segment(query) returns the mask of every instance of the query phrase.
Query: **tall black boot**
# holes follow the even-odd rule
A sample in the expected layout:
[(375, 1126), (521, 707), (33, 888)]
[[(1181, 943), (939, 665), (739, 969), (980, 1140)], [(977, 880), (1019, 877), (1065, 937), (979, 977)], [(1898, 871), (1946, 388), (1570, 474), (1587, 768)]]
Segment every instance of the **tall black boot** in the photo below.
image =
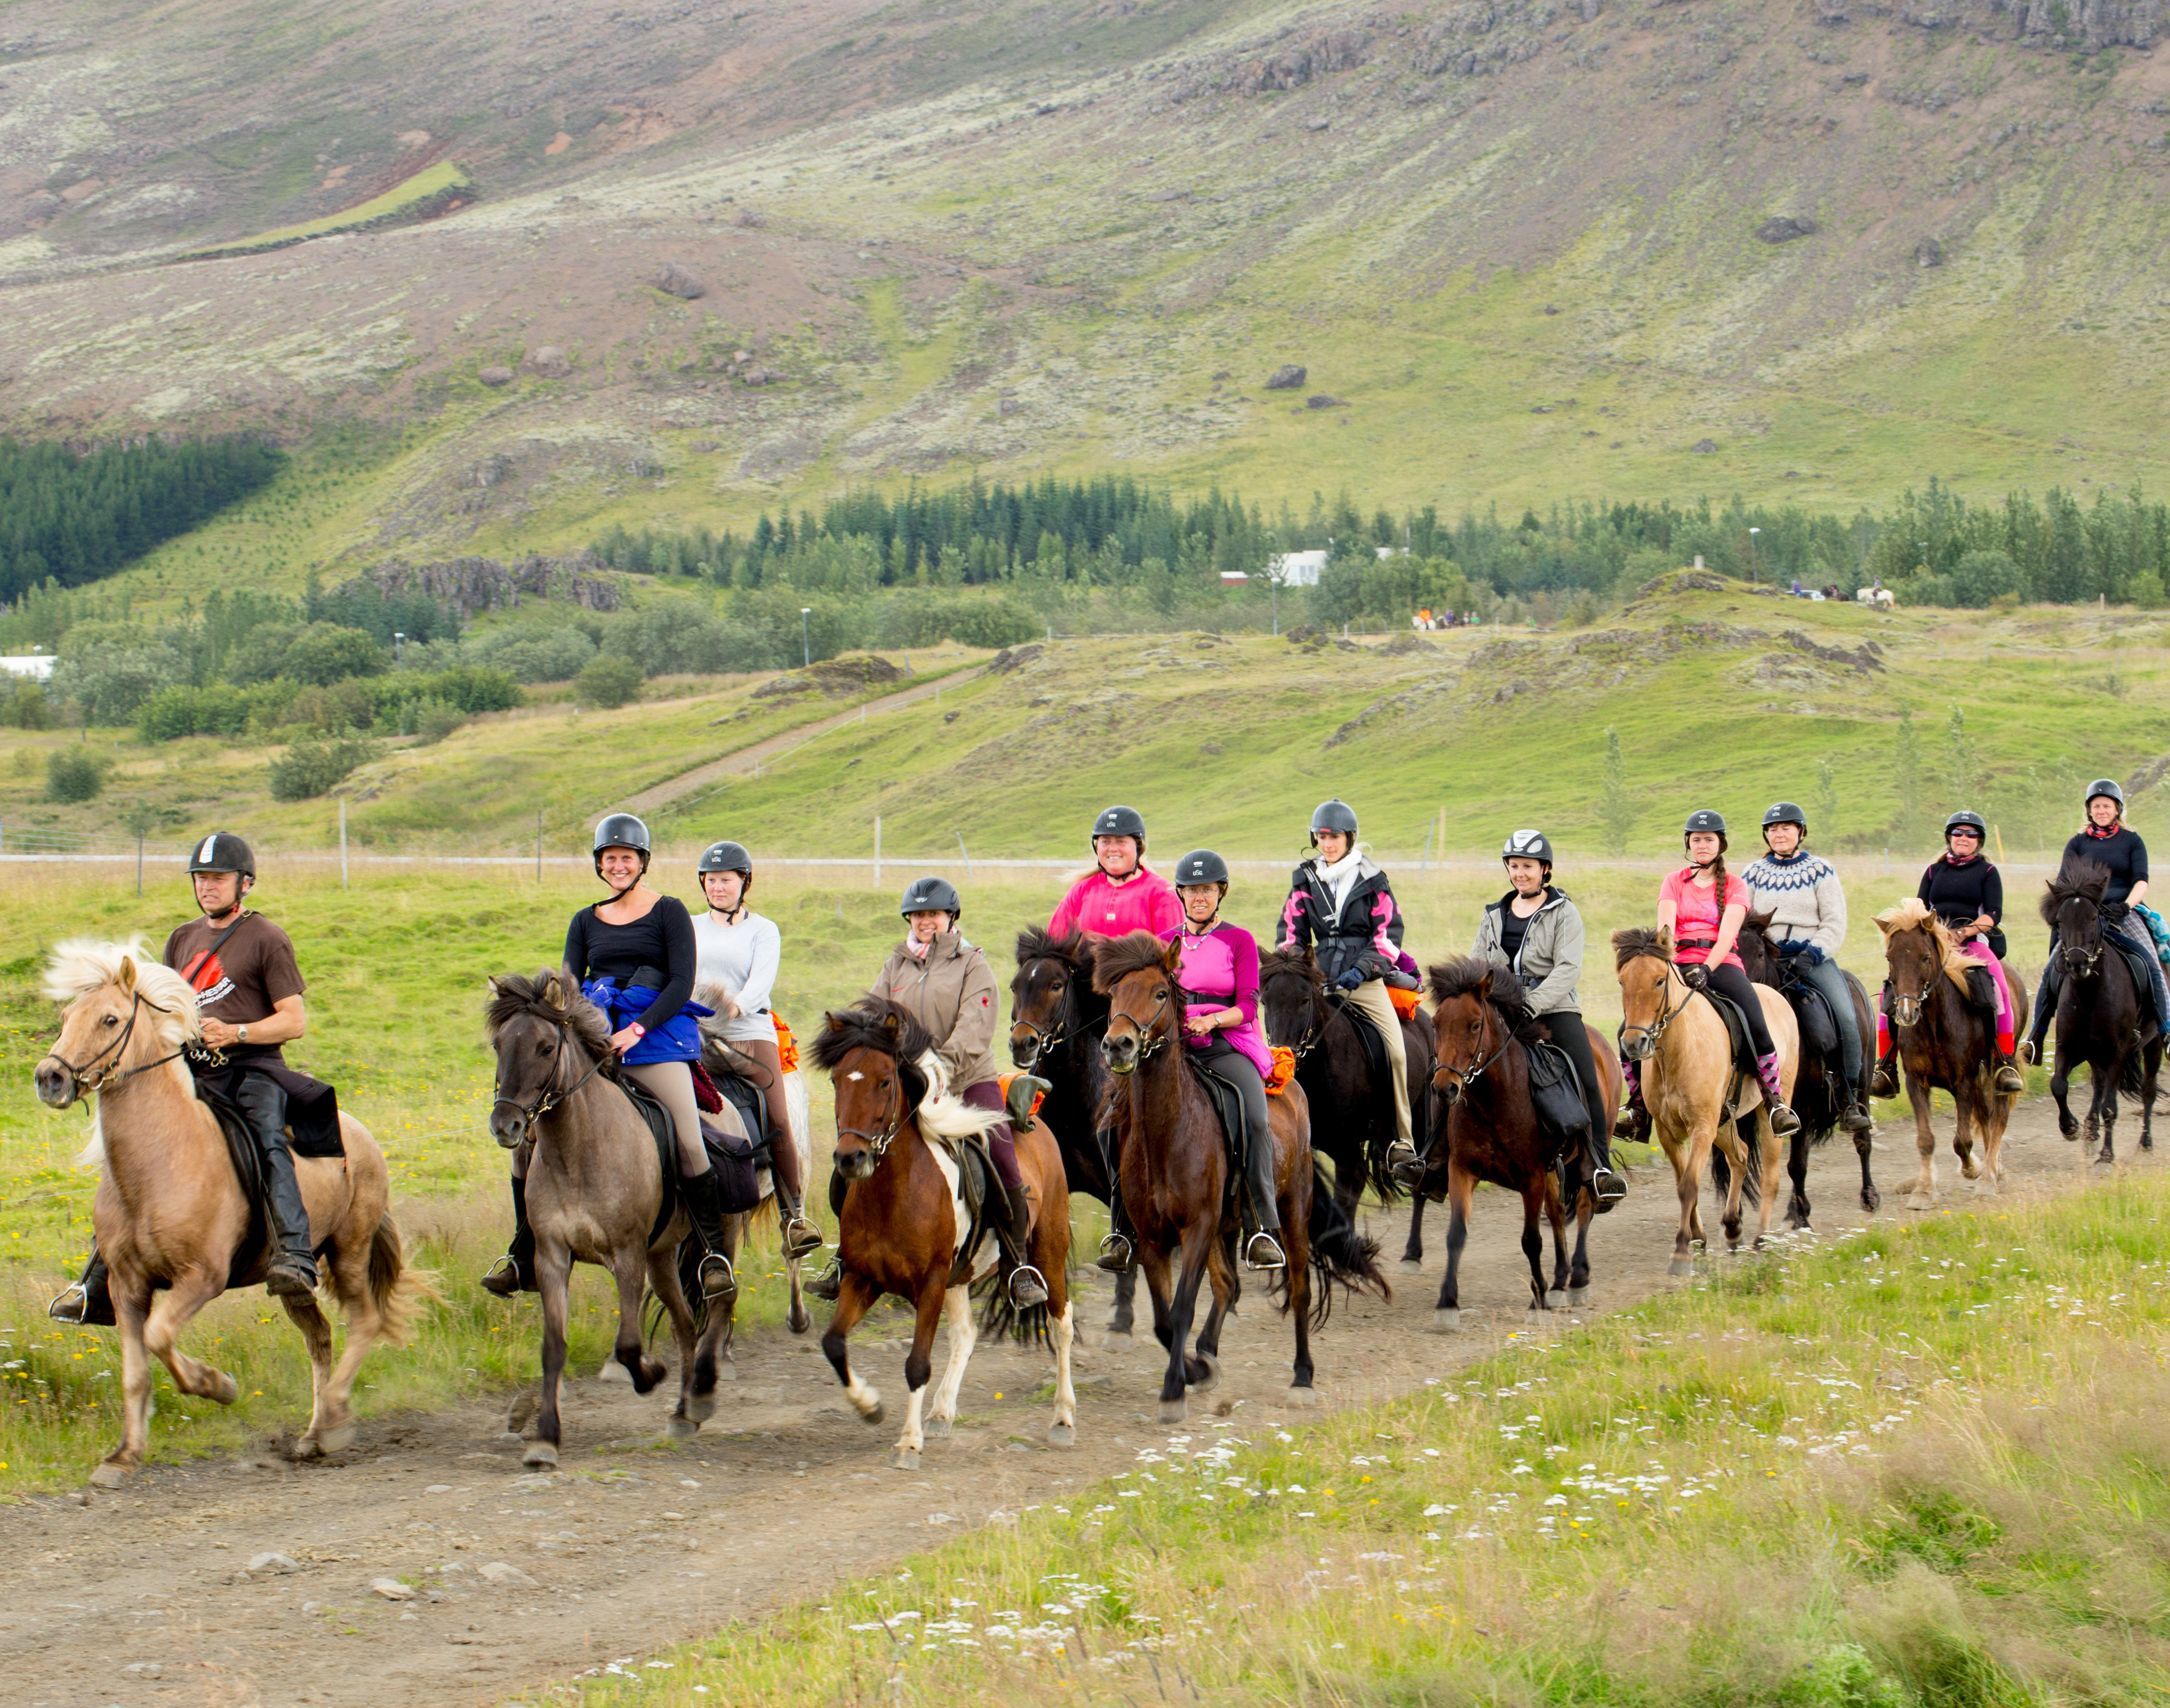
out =
[(1125, 1273), (1136, 1266), (1134, 1230), (1122, 1204), (1120, 1183), (1119, 1154), (1116, 1129), (1111, 1127), (1101, 1129), (1095, 1134), (1102, 1152), (1104, 1170), (1109, 1184), (1110, 1232), (1102, 1241), (1095, 1266), (1110, 1273)]
[(2047, 1033), (2055, 1017), (2059, 994), (2055, 945), (2035, 995), (2035, 1006), (2030, 1019), (2029, 1032), (2019, 1054), (2019, 1060), (2031, 1066), (2043, 1062)]
[(722, 1227), (723, 1209), (720, 1182), (713, 1168), (698, 1176), (679, 1180), (679, 1189), (696, 1237), (704, 1249), (691, 1277), (701, 1297), (711, 1300), (734, 1296), (739, 1289), (735, 1271), (727, 1254)]
[(271, 1241), (276, 1248), (265, 1278), (266, 1291), (273, 1295), (307, 1297), (315, 1292), (319, 1273), (313, 1246), (308, 1214), (299, 1188), (291, 1150), (282, 1144), (263, 1147), (266, 1194), (272, 1226)]
[(1597, 1214), (1605, 1214), (1625, 1198), (1628, 1188), (1625, 1178), (1614, 1168), (1610, 1150), (1611, 1135), (1601, 1122), (1592, 1122), (1587, 1143), (1592, 1165), (1591, 1187)]
[(783, 1254), (788, 1258), (801, 1258), (820, 1248), (825, 1242), (818, 1227), (804, 1214), (803, 1205), (795, 1194), (792, 1193), (772, 1161), (771, 1170), (772, 1182), (780, 1220), (780, 1239)]
[(1280, 1230), (1274, 1170), (1275, 1155), (1271, 1130), (1251, 1136), (1244, 1161), (1253, 1230), (1244, 1246), (1245, 1267), (1265, 1272), (1285, 1268), (1286, 1258), (1276, 1236)]
[(524, 1177), (514, 1177), (510, 1182), (516, 1222), (514, 1234), (505, 1253), (497, 1259), (481, 1280), (480, 1285), (495, 1296), (509, 1298), (522, 1291), (538, 1291), (534, 1270), (536, 1247), (534, 1236), (528, 1220)]
[(57, 1295), (48, 1306), (49, 1318), (70, 1326), (115, 1326), (117, 1320), (110, 1296), (109, 1269), (98, 1252), (94, 1237), (92, 1250), (80, 1279)]
[[(839, 1294), (842, 1273), (840, 1251), (814, 1278), (804, 1283), (804, 1290), (810, 1295), (827, 1302), (834, 1302)], [(832, 1169), (829, 1184), (829, 1201), (839, 1229), (839, 1248), (841, 1247), (842, 1215), (847, 1185), (842, 1177)]]

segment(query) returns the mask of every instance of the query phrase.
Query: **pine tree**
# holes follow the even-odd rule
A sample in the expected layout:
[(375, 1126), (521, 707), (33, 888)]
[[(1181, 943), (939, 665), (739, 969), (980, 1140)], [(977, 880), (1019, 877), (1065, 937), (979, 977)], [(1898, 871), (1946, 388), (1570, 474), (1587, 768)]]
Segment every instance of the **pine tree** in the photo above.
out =
[(1617, 729), (1607, 727), (1602, 782), (1598, 807), (1599, 819), (1606, 833), (1607, 851), (1617, 857), (1626, 854), (1628, 836), (1638, 813), (1633, 797), (1627, 782), (1622, 745)]

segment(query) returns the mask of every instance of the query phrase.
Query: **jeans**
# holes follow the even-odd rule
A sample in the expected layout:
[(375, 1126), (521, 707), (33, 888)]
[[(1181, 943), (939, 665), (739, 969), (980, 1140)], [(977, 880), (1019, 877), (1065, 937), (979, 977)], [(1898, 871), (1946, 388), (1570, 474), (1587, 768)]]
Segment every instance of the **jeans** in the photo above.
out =
[(1408, 1143), (1413, 1140), (1408, 1086), (1407, 1046), (1399, 1016), (1393, 1007), (1386, 985), (1372, 978), (1346, 994), (1352, 1006), (1361, 1011), (1383, 1039), (1387, 1048), (1398, 1142)]
[(1833, 1015), (1839, 1035), (1843, 1074), (1850, 1095), (1860, 1086), (1863, 1057), (1863, 1042), (1850, 990), (1836, 962), (1827, 957), (1815, 967), (1795, 957), (1787, 963), (1796, 974), (1821, 994)]

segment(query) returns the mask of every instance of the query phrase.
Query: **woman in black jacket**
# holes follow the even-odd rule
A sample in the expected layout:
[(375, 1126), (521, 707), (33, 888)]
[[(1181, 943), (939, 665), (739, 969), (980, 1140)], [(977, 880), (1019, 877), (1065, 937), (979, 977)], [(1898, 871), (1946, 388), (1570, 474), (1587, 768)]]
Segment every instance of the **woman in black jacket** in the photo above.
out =
[[(2090, 860), (2108, 868), (2111, 877), (2102, 904), (2104, 922), (2143, 948), (2151, 974), (2158, 1021), (2170, 1030), (2170, 990), (2149, 931), (2130, 915), (2149, 892), (2149, 870), (2145, 841), (2122, 823), (2124, 793), (2114, 780), (2104, 778), (2090, 784), (2085, 807), (2087, 822), (2066, 844), (2060, 864), (2068, 866), (2076, 860)], [(2053, 929), (2027, 1044), (2027, 1061), (2039, 1061), (2047, 1033), (2056, 1010), (2059, 989), (2057, 936)]]

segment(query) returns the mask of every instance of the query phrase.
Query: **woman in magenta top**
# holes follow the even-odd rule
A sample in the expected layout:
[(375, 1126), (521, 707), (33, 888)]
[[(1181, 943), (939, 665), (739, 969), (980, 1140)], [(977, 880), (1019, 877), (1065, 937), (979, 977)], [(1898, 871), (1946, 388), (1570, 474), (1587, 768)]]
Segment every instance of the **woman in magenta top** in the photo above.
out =
[[(1770, 1108), (1773, 1131), (1784, 1137), (1798, 1130), (1799, 1122), (1784, 1100), (1780, 1084), (1777, 1056), (1761, 1006), (1734, 946), (1749, 908), (1750, 894), (1743, 881), (1727, 872), (1724, 857), (1729, 842), (1722, 815), (1706, 809), (1691, 814), (1684, 828), (1687, 866), (1663, 879), (1659, 905), (1660, 926), (1673, 933), (1676, 962), (1693, 990), (1715, 989), (1740, 1008), (1751, 1033), (1759, 1081)], [(1628, 1080), (1639, 1104), (1638, 1078), (1631, 1070)]]
[(1246, 1266), (1260, 1271), (1282, 1268), (1286, 1261), (1275, 1236), (1279, 1230), (1272, 1140), (1264, 1084), (1272, 1061), (1259, 1019), (1259, 956), (1253, 935), (1218, 917), (1229, 886), (1229, 868), (1222, 857), (1209, 849), (1187, 853), (1177, 864), (1175, 891), (1184, 915), (1181, 923), (1157, 935), (1181, 946), (1179, 986), (1184, 1003), (1184, 1030), (1194, 1060), (1237, 1086), (1249, 1140), (1245, 1147), (1252, 1230), (1245, 1243)]
[(1074, 883), (1050, 918), (1048, 933), (1058, 938), (1076, 929), (1092, 935), (1120, 936), (1146, 929), (1165, 939), (1181, 924), (1184, 914), (1171, 884), (1142, 865), (1146, 841), (1142, 818), (1133, 808), (1117, 806), (1104, 810), (1095, 821), (1090, 841), (1097, 867)]

